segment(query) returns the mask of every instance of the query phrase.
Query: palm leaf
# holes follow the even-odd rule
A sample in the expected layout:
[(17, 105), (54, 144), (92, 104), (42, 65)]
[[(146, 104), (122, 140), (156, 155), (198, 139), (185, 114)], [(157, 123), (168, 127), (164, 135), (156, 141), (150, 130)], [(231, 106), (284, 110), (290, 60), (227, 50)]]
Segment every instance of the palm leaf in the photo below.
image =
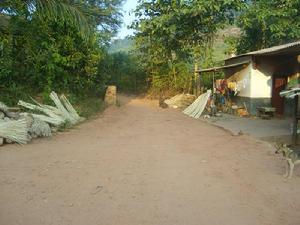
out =
[(10, 17), (4, 14), (0, 13), (0, 31), (4, 31), (8, 28), (9, 22)]
[(89, 37), (91, 33), (91, 28), (89, 24), (86, 16), (83, 12), (83, 10), (79, 4), (74, 3), (70, 3), (70, 1), (62, 0), (27, 0), (29, 8), (35, 11), (37, 16), (41, 19), (49, 18), (53, 18), (57, 20), (63, 20), (69, 23), (73, 24), (77, 27), (79, 32), (85, 37)]

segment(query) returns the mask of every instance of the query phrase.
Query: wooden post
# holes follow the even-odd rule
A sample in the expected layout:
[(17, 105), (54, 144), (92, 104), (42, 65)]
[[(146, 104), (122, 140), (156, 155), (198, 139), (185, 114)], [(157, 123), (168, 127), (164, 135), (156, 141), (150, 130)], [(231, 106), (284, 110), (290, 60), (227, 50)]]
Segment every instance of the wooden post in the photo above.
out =
[(198, 78), (198, 95), (199, 95), (203, 94), (203, 90), (201, 88), (201, 74), (199, 71)]
[(196, 95), (198, 94), (197, 91), (198, 93), (198, 89), (197, 85), (198, 87), (198, 81), (197, 83), (198, 79), (198, 64), (199, 63), (195, 62), (194, 69), (194, 95), (198, 96)]
[(212, 90), (212, 95), (214, 95), (215, 83), (215, 71), (213, 71), (213, 76), (212, 83), (213, 81)]
[(297, 139), (298, 123), (298, 96), (297, 94), (294, 98), (294, 102), (293, 119), (293, 130), (292, 139), (292, 143), (295, 147), (297, 144)]

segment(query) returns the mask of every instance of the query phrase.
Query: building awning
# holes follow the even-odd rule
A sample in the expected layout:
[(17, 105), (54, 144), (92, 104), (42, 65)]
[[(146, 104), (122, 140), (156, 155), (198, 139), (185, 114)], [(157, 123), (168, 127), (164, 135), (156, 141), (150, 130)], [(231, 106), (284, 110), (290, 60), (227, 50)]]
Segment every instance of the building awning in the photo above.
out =
[(247, 66), (250, 62), (251, 61), (246, 61), (244, 62), (238, 63), (227, 65), (226, 65), (219, 67), (214, 67), (205, 69), (201, 69), (194, 72), (200, 73), (207, 72), (213, 72), (222, 70), (226, 69), (231, 68), (242, 66)]

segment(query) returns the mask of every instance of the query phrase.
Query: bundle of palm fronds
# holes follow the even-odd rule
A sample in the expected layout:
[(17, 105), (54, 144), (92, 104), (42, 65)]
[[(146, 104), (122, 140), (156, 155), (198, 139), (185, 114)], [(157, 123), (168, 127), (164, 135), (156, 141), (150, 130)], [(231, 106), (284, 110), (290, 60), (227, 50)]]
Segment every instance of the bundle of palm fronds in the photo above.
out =
[(32, 116), (46, 122), (51, 124), (55, 126), (59, 126), (65, 123), (65, 119), (61, 116), (59, 110), (54, 107), (52, 110), (52, 106), (44, 105), (38, 104), (40, 105), (36, 105), (29, 103), (25, 102), (21, 100), (18, 103), (18, 105), (23, 106), (23, 107), (31, 110), (40, 112), (44, 113), (43, 115), (37, 114), (32, 114)]
[(76, 121), (80, 121), (84, 119), (85, 118), (80, 117), (77, 112), (66, 97), (64, 96), (66, 95), (61, 95), (60, 98), (64, 105), (68, 111), (71, 116), (72, 114), (72, 116)]
[(66, 121), (73, 125), (79, 122), (80, 120), (80, 118), (76, 111), (64, 95), (63, 95), (59, 98), (55, 92), (51, 92), (50, 97), (65, 120)]
[(4, 113), (8, 112), (8, 105), (7, 107), (4, 103), (0, 102), (0, 111), (2, 111)]
[(19, 114), (14, 112), (10, 112), (9, 110), (10, 108), (4, 104), (5, 103), (0, 102), (0, 112), (2, 112), (5, 116), (13, 119), (17, 119), (19, 118)]
[(29, 133), (33, 138), (40, 137), (48, 137), (52, 135), (51, 133), (51, 129), (48, 123), (45, 122), (39, 119), (35, 118), (34, 118), (33, 122), (30, 128), (29, 129)]
[(27, 103), (23, 101), (20, 100), (18, 104), (19, 105), (31, 110), (41, 112), (44, 114), (32, 114), (32, 115), (35, 119), (39, 119), (52, 125), (56, 126), (60, 126), (66, 123), (73, 125), (81, 121), (82, 119), (64, 95), (62, 95), (60, 99), (55, 92), (51, 92), (50, 97), (54, 103), (56, 107), (52, 106), (46, 105), (41, 104), (35, 101), (36, 105), (35, 104)]
[(21, 120), (2, 121), (0, 123), (0, 137), (5, 138), (17, 143), (22, 144), (26, 144), (28, 140), (28, 134), (27, 123), (25, 119), (19, 119)]

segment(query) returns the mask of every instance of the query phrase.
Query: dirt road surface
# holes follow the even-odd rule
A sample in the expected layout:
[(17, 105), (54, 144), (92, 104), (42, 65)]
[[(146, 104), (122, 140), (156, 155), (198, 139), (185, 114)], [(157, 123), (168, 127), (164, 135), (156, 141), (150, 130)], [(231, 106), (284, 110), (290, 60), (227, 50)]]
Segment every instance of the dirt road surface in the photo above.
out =
[(104, 114), (73, 129), (50, 138), (36, 140), (26, 146), (8, 145), (0, 148), (0, 225), (7, 225), (217, 225), (300, 225), (300, 169), (296, 168), (294, 177), (287, 182), (282, 176), (285, 164), (270, 145), (246, 136), (233, 136), (228, 132), (201, 121), (190, 118), (175, 110), (157, 108), (156, 103), (140, 99), (126, 99), (122, 107), (107, 109)]

